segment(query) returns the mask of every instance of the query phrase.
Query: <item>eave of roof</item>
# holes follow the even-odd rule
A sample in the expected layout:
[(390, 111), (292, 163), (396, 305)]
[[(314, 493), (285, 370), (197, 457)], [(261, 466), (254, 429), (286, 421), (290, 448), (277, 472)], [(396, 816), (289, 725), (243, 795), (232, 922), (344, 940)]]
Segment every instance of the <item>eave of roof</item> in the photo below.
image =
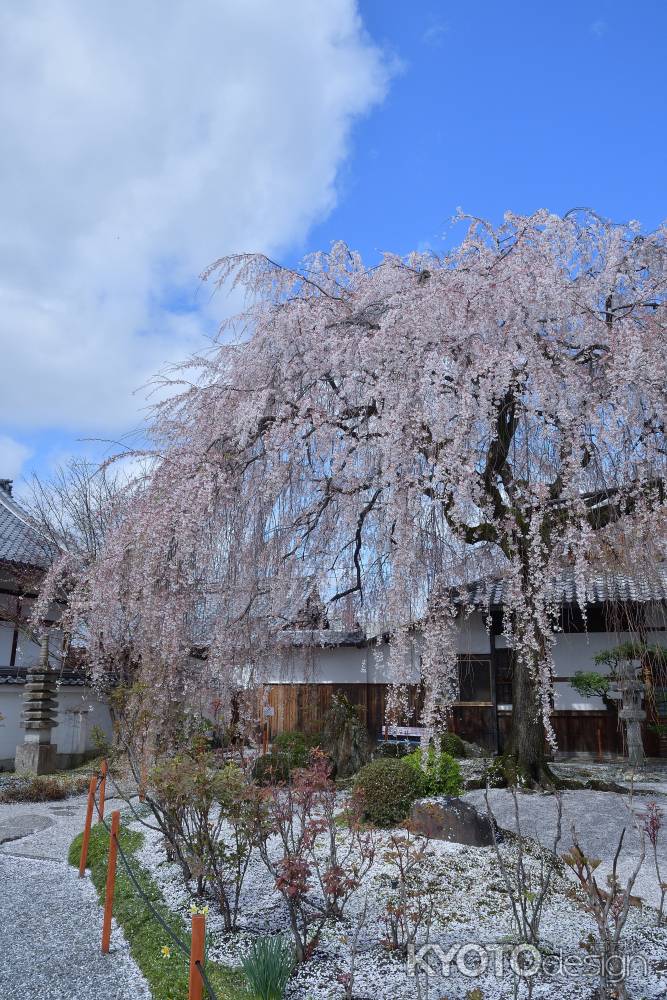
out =
[(45, 570), (55, 554), (48, 540), (33, 527), (26, 513), (14, 499), (2, 489), (0, 489), (0, 562), (23, 569), (27, 568)]
[[(614, 603), (646, 603), (667, 601), (667, 566), (657, 563), (649, 573), (630, 575), (613, 572), (598, 572), (588, 576), (585, 585), (585, 605), (596, 605)], [(456, 591), (461, 604), (490, 608), (503, 606), (507, 580), (497, 578), (490, 580), (480, 580)], [(549, 594), (550, 599), (563, 605), (577, 605), (580, 601), (574, 569), (564, 570), (558, 581), (554, 583)]]
[[(13, 686), (23, 686), (26, 682), (26, 678), (28, 670), (24, 667), (0, 667), (0, 685)], [(57, 682), (63, 686), (70, 686), (83, 687), (87, 685), (88, 681), (85, 675), (80, 672), (68, 671), (57, 672)]]

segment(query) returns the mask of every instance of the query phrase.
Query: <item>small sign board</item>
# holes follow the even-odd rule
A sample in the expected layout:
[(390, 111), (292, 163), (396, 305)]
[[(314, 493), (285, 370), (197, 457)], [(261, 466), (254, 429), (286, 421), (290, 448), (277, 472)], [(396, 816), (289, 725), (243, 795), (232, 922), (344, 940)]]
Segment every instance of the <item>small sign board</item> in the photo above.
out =
[(263, 712), (264, 718), (272, 718), (275, 714), (275, 708), (271, 706), (264, 706)]
[(422, 727), (398, 726), (393, 726), (389, 725), (388, 727), (389, 736), (399, 738), (415, 738), (420, 739), (426, 730)]

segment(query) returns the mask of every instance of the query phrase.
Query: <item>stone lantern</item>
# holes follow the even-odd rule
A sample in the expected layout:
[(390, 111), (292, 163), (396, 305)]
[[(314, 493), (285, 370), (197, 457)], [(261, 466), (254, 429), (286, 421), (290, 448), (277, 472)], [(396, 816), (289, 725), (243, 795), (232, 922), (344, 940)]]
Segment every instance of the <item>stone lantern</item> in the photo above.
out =
[(625, 723), (629, 763), (638, 766), (644, 762), (645, 756), (641, 733), (641, 724), (646, 718), (646, 712), (642, 707), (645, 685), (641, 678), (641, 660), (622, 659), (618, 661), (615, 671), (615, 678), (608, 689), (607, 698), (621, 703), (617, 715)]
[(48, 659), (49, 642), (48, 633), (42, 637), (40, 663), (30, 668), (27, 673), (24, 694), (24, 705), (21, 718), (25, 733), (23, 744), (17, 746), (15, 760), (15, 769), (17, 773), (47, 774), (56, 771), (56, 744), (52, 742), (52, 729), (57, 725), (57, 689), (55, 672), (50, 668)]

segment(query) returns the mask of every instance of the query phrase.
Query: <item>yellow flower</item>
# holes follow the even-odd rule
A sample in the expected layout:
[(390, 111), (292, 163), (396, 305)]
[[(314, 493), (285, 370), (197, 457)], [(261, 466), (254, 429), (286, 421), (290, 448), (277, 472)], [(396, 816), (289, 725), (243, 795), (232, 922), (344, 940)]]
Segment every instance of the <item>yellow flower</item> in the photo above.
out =
[(163, 958), (167, 959), (171, 958), (172, 948), (164, 944), (161, 948), (161, 953)]

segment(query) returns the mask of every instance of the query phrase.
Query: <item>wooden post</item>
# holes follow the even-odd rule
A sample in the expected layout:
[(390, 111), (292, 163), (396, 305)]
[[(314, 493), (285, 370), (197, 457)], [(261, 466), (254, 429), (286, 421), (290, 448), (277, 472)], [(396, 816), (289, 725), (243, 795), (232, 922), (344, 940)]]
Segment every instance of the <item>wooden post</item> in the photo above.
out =
[(189, 979), (189, 987), (188, 1000), (202, 1000), (203, 994), (203, 980), (196, 963), (200, 962), (203, 968), (205, 952), (205, 916), (201, 914), (193, 914), (192, 920)]
[(147, 775), (148, 769), (145, 755), (145, 751), (142, 755), (142, 759), (140, 769), (140, 778), (138, 792), (140, 802), (144, 802), (146, 797)]
[(116, 810), (111, 813), (111, 827), (106, 885), (101, 948), (103, 954), (107, 954), (109, 950), (111, 931), (111, 923), (116, 872), (117, 848), (117, 843), (116, 839), (119, 833), (120, 825), (120, 811)]
[(89, 786), (86, 816), (82, 842), (79, 870), (79, 876), (83, 877), (85, 872), (92, 820), (97, 782), (97, 778), (94, 774), (90, 779)]
[(106, 780), (108, 769), (108, 767), (106, 759), (101, 762), (101, 776), (98, 811), (100, 821), (104, 819), (105, 799)]
[(598, 720), (597, 727), (597, 740), (598, 758), (598, 762), (603, 760), (602, 731), (602, 727), (600, 722)]

